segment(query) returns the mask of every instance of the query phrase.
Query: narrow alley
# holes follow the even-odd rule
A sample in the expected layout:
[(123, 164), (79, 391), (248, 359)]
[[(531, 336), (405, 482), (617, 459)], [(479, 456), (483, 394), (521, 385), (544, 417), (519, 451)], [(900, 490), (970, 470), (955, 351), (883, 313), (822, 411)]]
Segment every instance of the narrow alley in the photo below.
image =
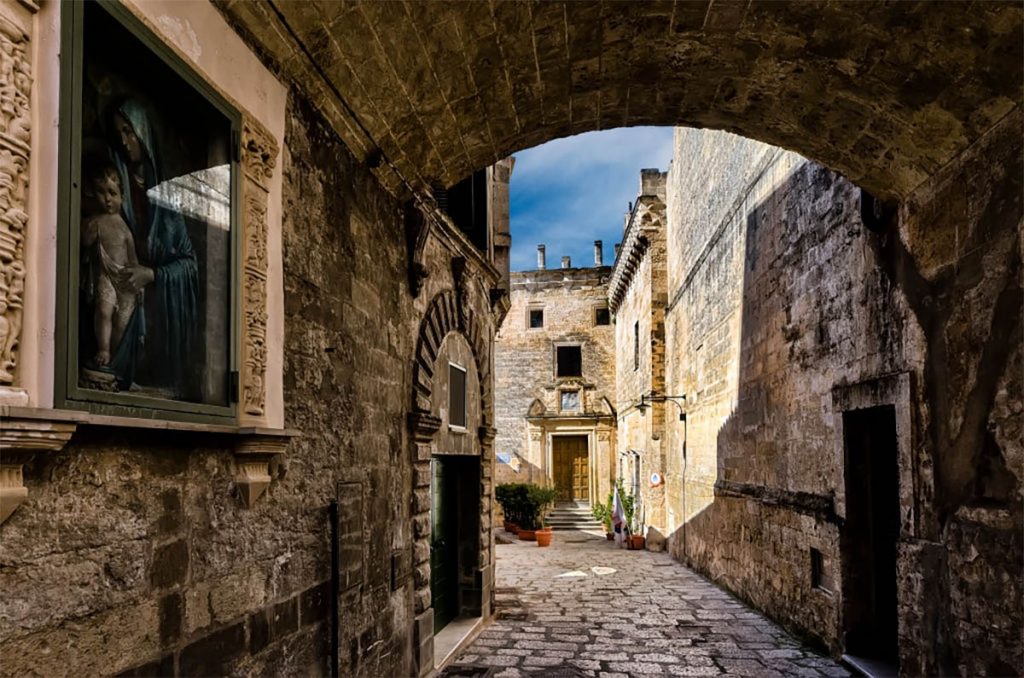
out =
[(801, 644), (778, 626), (664, 553), (620, 549), (604, 538), (580, 531), (557, 531), (550, 548), (538, 548), (535, 542), (516, 541), (497, 545), (496, 618), (441, 674), (448, 677), (587, 676), (614, 678), (655, 675), (698, 676), (726, 674), (744, 676), (844, 676), (851, 675), (832, 660)]

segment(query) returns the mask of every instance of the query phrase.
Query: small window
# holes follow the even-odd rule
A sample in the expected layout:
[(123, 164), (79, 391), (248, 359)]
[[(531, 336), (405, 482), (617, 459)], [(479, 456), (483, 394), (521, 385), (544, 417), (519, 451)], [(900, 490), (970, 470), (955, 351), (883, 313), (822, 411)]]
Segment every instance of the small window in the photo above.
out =
[(828, 593), (832, 592), (834, 584), (832, 580), (832, 575), (829, 561), (823, 555), (818, 549), (810, 548), (811, 572), (811, 579), (813, 587), (824, 591)]
[(605, 326), (610, 325), (610, 310), (606, 307), (602, 307), (595, 310), (595, 325), (600, 326)]
[(448, 418), (449, 426), (453, 428), (465, 428), (467, 423), (466, 400), (466, 370), (460, 366), (450, 363), (449, 368), (449, 413)]
[(561, 391), (561, 411), (580, 411), (580, 396), (579, 391), (575, 390), (570, 391)]
[(582, 375), (581, 346), (558, 346), (556, 349), (556, 377), (577, 377)]
[(536, 328), (542, 328), (544, 324), (544, 314), (543, 309), (529, 309), (529, 328), (533, 329)]
[(638, 321), (634, 323), (634, 370), (637, 370), (639, 366), (639, 325)]

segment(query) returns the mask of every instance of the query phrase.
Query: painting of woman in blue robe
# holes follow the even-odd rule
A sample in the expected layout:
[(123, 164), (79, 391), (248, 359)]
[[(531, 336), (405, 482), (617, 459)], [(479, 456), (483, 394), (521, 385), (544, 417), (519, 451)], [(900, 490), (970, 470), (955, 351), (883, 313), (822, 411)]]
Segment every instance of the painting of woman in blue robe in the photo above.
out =
[[(151, 51), (98, 4), (88, 3), (84, 9), (81, 134), (77, 344), (78, 388), (87, 391), (79, 397), (132, 406), (161, 407), (154, 399), (224, 406), (229, 405), (232, 350), (233, 230), (234, 197), (232, 112), (216, 104)], [(91, 395), (99, 391), (118, 395)]]
[[(141, 303), (134, 304), (134, 311), (119, 334), (117, 343), (105, 351), (110, 356), (85, 362), (91, 370), (112, 375), (118, 390), (144, 390), (148, 387), (171, 398), (182, 399), (190, 368), (194, 366), (197, 322), (198, 268), (195, 254), (182, 214), (150, 200), (151, 190), (161, 182), (158, 151), (150, 117), (140, 103), (129, 99), (120, 104), (112, 114), (110, 124), (113, 140), (111, 154), (121, 189), (121, 216), (130, 229), (134, 250), (131, 263), (115, 262), (116, 270), (106, 273), (115, 280), (112, 285), (133, 294)], [(96, 355), (104, 356), (101, 347)]]

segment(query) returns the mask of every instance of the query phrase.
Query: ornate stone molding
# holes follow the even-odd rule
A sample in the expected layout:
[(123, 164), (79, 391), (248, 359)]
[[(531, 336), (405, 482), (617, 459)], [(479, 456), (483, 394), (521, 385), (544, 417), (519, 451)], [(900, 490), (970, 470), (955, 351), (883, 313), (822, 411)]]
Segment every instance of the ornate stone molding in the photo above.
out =
[(243, 328), (241, 400), (244, 414), (261, 417), (265, 411), (267, 354), (267, 281), (268, 259), (267, 248), (268, 228), (267, 217), (269, 185), (278, 154), (277, 142), (267, 129), (250, 117), (243, 120), (241, 157), (242, 173), (243, 284), (242, 307)]
[[(26, 232), (31, 120), (30, 99), (32, 83), (30, 35), (14, 21), (14, 17), (0, 15), (0, 401), (9, 404), (27, 404), (27, 394), (16, 389), (18, 352), (24, 304), (25, 266), (25, 236)], [(30, 15), (38, 7), (31, 3), (22, 5)], [(3, 13), (14, 10), (2, 4)]]
[(23, 481), (23, 466), (37, 455), (59, 452), (67, 444), (77, 427), (77, 423), (66, 421), (50, 421), (43, 419), (25, 419), (6, 416), (0, 423), (0, 523), (4, 522), (28, 498), (28, 490)]
[(272, 481), (271, 466), (277, 456), (283, 454), (291, 437), (296, 434), (289, 431), (256, 431), (241, 433), (235, 448), (235, 461), (236, 469), (235, 484), (241, 499), (246, 508), (252, 508), (269, 487)]

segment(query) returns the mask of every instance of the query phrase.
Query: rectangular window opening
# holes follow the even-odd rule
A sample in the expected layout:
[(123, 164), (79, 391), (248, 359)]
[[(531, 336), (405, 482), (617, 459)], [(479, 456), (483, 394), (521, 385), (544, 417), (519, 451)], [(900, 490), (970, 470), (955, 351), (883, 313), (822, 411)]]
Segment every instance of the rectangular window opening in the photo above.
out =
[(453, 363), (449, 363), (449, 405), (448, 422), (450, 427), (465, 429), (467, 422), (467, 408), (466, 387), (467, 381), (465, 369)]
[(811, 576), (812, 587), (826, 592), (831, 593), (833, 589), (833, 580), (831, 570), (828, 561), (818, 549), (810, 547)]
[(533, 329), (538, 328), (542, 328), (544, 325), (544, 314), (543, 309), (529, 309), (529, 328)]
[(556, 349), (556, 377), (577, 377), (582, 376), (582, 367), (581, 346), (558, 346)]
[(637, 320), (634, 324), (634, 370), (637, 370), (639, 366), (639, 323)]
[(595, 325), (600, 326), (605, 326), (610, 325), (610, 310), (606, 307), (600, 307), (595, 310)]

